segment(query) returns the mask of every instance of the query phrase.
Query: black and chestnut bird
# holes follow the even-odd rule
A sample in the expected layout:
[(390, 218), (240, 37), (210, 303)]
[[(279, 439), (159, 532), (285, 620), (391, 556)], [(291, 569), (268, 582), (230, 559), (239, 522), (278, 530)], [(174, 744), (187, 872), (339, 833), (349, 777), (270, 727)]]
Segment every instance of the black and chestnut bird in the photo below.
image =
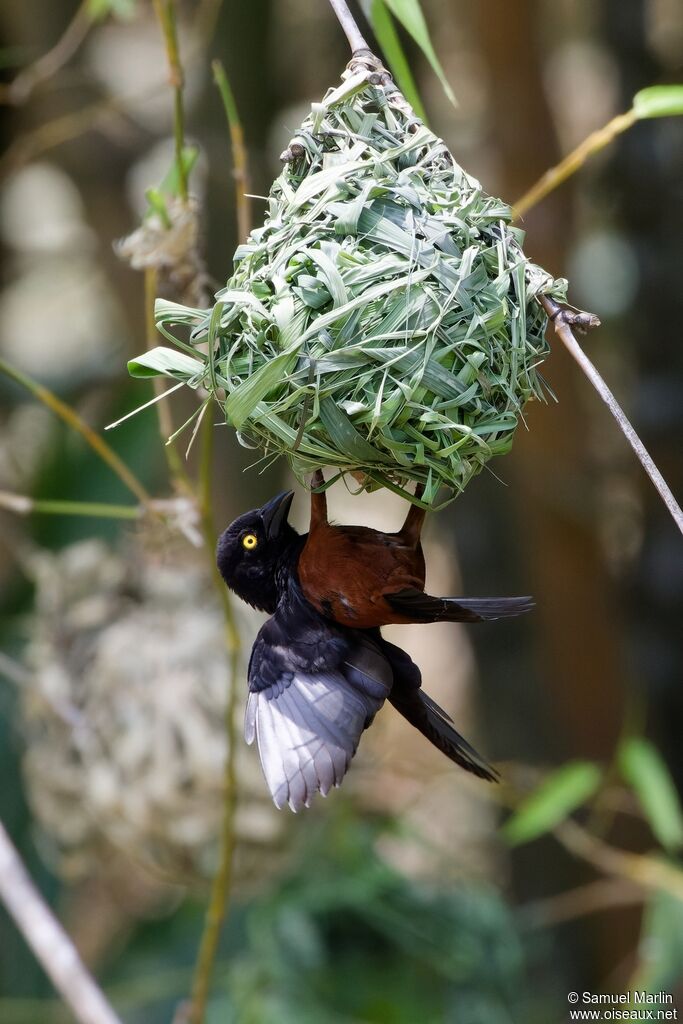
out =
[[(422, 623), (445, 621), (474, 623), (517, 615), (530, 609), (534, 604), (530, 597), (492, 598), (434, 597), (424, 593), (425, 563), (420, 536), (426, 512), (412, 504), (402, 528), (397, 533), (386, 533), (362, 526), (338, 526), (328, 522), (326, 496), (323, 491), (312, 491), (309, 531), (298, 560), (297, 570), (304, 595), (320, 613), (342, 625), (357, 628), (370, 628), (393, 624)], [(317, 488), (324, 485), (323, 473), (316, 471), (312, 485)]]
[[(326, 795), (332, 786), (341, 784), (362, 734), (387, 699), (415, 727), (454, 762), (483, 779), (496, 780), (496, 773), (457, 732), (450, 717), (421, 690), (421, 672), (404, 651), (385, 640), (377, 627), (362, 629), (343, 626), (320, 614), (302, 591), (298, 569), (306, 541), (286, 521), (294, 492), (286, 492), (258, 509), (242, 515), (223, 532), (218, 542), (217, 563), (226, 584), (247, 603), (271, 615), (256, 637), (249, 664), (245, 737), (249, 744), (256, 739), (267, 784), (278, 808), (288, 804), (295, 811), (308, 804), (316, 791)], [(367, 566), (359, 561), (348, 571), (362, 577)]]

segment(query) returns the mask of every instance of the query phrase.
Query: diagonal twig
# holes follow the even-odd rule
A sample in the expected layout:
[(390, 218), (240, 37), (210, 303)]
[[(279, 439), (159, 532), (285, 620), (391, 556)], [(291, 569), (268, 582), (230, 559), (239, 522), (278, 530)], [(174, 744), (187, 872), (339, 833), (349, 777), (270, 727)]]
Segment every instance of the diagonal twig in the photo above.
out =
[(121, 1024), (120, 1020), (85, 967), (73, 943), (35, 886), (2, 823), (0, 823), (0, 897), (21, 933), (77, 1020), (81, 1024)]
[(610, 389), (592, 362), (580, 346), (571, 327), (582, 331), (589, 327), (596, 326), (600, 322), (589, 314), (575, 312), (563, 308), (549, 296), (541, 295), (539, 301), (549, 316), (559, 338), (580, 367), (612, 414), (662, 499), (679, 529), (683, 534), (683, 513), (672, 492), (646, 448)]

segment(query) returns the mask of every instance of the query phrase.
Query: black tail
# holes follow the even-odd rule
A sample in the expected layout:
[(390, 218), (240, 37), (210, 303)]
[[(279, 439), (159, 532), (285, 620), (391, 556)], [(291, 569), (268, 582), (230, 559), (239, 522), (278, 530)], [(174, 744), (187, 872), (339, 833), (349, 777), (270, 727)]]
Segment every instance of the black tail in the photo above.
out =
[(417, 623), (425, 623), (441, 621), (466, 622), (473, 623), (515, 616), (531, 610), (534, 606), (532, 597), (488, 598), (435, 598), (411, 587), (392, 594), (385, 595), (387, 601), (395, 611)]
[(404, 718), (450, 759), (464, 769), (487, 781), (498, 781), (498, 773), (456, 730), (451, 719), (421, 688), (421, 675), (419, 669), (406, 652), (385, 640), (377, 631), (373, 631), (373, 637), (380, 645), (390, 662), (394, 673), (394, 684), (388, 699)]
[(499, 776), (495, 769), (457, 732), (446, 713), (425, 693), (421, 689), (398, 693), (393, 690), (388, 699), (398, 711), (435, 746), (451, 760), (467, 771), (487, 781), (499, 781)]

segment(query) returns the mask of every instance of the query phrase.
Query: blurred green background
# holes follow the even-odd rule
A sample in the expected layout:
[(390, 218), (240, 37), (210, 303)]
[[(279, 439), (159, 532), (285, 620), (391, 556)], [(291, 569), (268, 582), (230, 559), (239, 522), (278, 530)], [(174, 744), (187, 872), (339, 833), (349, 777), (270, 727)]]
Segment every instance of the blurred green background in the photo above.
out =
[[(257, 761), (241, 742), (242, 692), (238, 696), (236, 859), (230, 913), (218, 957), (209, 1021), (422, 1024), (540, 1024), (567, 1019), (567, 991), (648, 989), (683, 996), (683, 822), (676, 790), (681, 781), (683, 547), (678, 533), (605, 408), (556, 344), (543, 372), (559, 401), (529, 406), (511, 456), (494, 463), (426, 530), (432, 592), (533, 593), (538, 607), (527, 619), (467, 629), (451, 626), (408, 627), (397, 634), (421, 663), (426, 687), (502, 769), (505, 782), (496, 790), (459, 773), (386, 710), (364, 742), (343, 789), (299, 817), (270, 808)], [(127, 1024), (169, 1022), (189, 990), (220, 825), (227, 662), (220, 615), (190, 498), (176, 497), (170, 529), (151, 516), (138, 521), (12, 511), (7, 494), (50, 500), (130, 504), (127, 488), (75, 433), (21, 388), (0, 374), (0, 815), (34, 876)], [(144, 276), (117, 256), (112, 243), (134, 231), (172, 160), (172, 97), (161, 36), (151, 3), (14, 0), (0, 11), (2, 76), (7, 84), (28, 66), (19, 88), (2, 87), (0, 235), (4, 268), (0, 298), (0, 357), (68, 401), (97, 431), (154, 396), (150, 385), (127, 378), (125, 363), (146, 345)], [(679, 0), (423, 0), (431, 38), (459, 104), (452, 107), (418, 45), (396, 24), (431, 124), (486, 189), (512, 202), (565, 153), (628, 106), (638, 89), (683, 78), (683, 7)], [(527, 254), (557, 276), (568, 276), (572, 301), (603, 320), (585, 345), (622, 401), (676, 495), (683, 494), (683, 359), (682, 348), (683, 120), (664, 118), (638, 124), (524, 217)], [(312, 102), (337, 82), (349, 54), (329, 6), (319, 0), (204, 0), (178, 6), (188, 141), (200, 147), (190, 189), (199, 199), (201, 278), (207, 297), (226, 280), (237, 238), (232, 148), (209, 63), (220, 56), (232, 84), (245, 133), (251, 194), (265, 196), (285, 147)], [(12, 923), (0, 909), (0, 1022), (30, 1024), (69, 1019)], [(212, 503), (218, 527), (283, 487), (285, 466), (247, 468), (258, 458), (218, 426), (214, 432)], [(153, 407), (105, 435), (154, 497), (173, 495)], [(376, 495), (353, 499), (338, 485), (329, 497), (337, 518), (393, 528), (401, 503)], [(177, 393), (167, 403), (176, 428), (195, 410), (194, 396)], [(246, 653), (260, 619), (236, 609)], [(157, 290), (174, 299), (185, 284), (162, 270)], [(197, 473), (199, 441), (186, 461), (191, 477)], [(304, 493), (296, 500), (299, 527), (306, 528)], [(251, 219), (258, 224), (263, 200), (251, 200)], [(176, 445), (184, 462), (190, 431)]]

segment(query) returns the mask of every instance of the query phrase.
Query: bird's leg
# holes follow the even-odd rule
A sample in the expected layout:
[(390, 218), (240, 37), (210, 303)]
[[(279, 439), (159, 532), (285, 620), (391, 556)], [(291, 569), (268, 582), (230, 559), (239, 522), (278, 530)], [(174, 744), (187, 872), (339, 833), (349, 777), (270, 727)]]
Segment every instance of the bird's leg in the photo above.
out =
[(327, 502), (325, 490), (315, 490), (324, 487), (325, 483), (325, 479), (323, 473), (320, 469), (316, 469), (313, 474), (311, 481), (311, 489), (310, 502), (311, 506), (310, 521), (310, 530), (311, 532), (318, 526), (326, 525), (328, 521), (327, 516)]
[[(416, 505), (411, 504), (408, 514), (400, 532), (405, 541), (415, 546), (419, 543), (421, 531), (426, 513), (425, 510)], [(415, 497), (420, 499), (424, 492), (424, 485), (418, 482), (415, 489)]]

